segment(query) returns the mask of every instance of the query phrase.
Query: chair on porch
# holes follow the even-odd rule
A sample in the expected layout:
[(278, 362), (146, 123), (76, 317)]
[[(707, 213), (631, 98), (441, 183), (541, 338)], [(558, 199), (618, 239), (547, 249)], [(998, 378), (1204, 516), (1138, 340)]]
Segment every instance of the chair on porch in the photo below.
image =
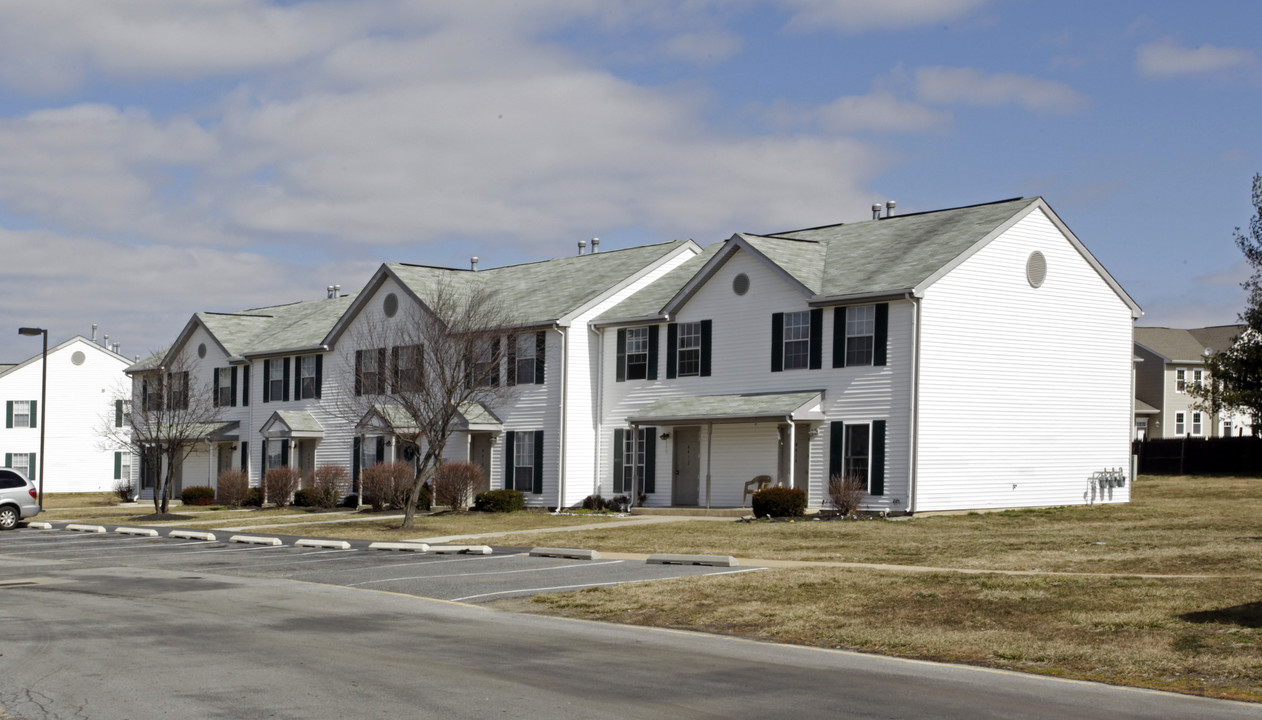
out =
[(772, 486), (774, 482), (771, 476), (767, 475), (760, 475), (744, 483), (744, 491), (742, 503), (742, 507), (746, 507), (748, 503), (748, 498), (754, 493)]

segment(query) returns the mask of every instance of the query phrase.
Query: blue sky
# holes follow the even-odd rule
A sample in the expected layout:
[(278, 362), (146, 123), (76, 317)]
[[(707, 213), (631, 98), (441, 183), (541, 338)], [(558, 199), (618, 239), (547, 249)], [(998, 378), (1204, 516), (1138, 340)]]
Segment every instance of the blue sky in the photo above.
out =
[(872, 203), (894, 198), (903, 213), (1041, 194), (1145, 310), (1141, 325), (1191, 326), (1234, 322), (1244, 300), (1238, 285), (1249, 273), (1232, 241), (1232, 229), (1248, 221), (1250, 180), (1262, 167), (1258, 128), (1262, 51), (1256, 33), (1262, 10), (1256, 2), (1057, 2), (962, 0), (560, 0), (545, 3), (372, 0), (313, 2), (134, 0), (45, 0), (0, 4), (0, 307), (13, 330), (0, 334), (0, 361), (18, 361), (38, 349), (15, 333), (19, 325), (46, 325), (54, 342), (99, 326), (132, 357), (169, 343), (194, 311), (226, 311), (323, 297), (327, 284), (355, 290), (382, 261), (464, 266), (476, 254), (484, 267), (572, 254), (578, 240), (599, 235), (604, 249), (689, 237), (707, 245), (739, 231), (763, 232), (866, 219)]

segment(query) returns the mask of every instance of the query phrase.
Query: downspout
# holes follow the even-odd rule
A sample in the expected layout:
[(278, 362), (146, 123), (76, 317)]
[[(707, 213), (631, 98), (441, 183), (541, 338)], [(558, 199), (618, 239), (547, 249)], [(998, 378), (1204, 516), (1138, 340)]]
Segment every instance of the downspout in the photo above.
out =
[(915, 503), (918, 467), (918, 396), (921, 341), (920, 322), (921, 324), (920, 300), (909, 292), (907, 296), (911, 303), (913, 315), (912, 329), (913, 335), (913, 345), (909, 407), (910, 432), (909, 453), (909, 476), (907, 510), (908, 514), (914, 514), (917, 508)]
[(565, 328), (556, 323), (554, 326), (561, 335), (560, 388), (560, 404), (561, 410), (559, 448), (558, 501), (555, 512), (561, 512), (565, 506), (566, 450), (568, 409), (567, 402), (567, 372), (568, 338)]
[(604, 332), (603, 328), (588, 327), (597, 339), (597, 353), (596, 396), (595, 400), (596, 406), (596, 430), (595, 447), (591, 494), (594, 495), (599, 494), (600, 478), (600, 472), (602, 467), (602, 442), (604, 425), (603, 402), (604, 387), (603, 374), (604, 340)]

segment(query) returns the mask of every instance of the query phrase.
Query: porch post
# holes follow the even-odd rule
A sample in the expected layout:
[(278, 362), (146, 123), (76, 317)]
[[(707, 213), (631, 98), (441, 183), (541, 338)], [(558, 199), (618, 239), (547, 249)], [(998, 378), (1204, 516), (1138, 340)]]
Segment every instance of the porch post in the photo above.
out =
[(711, 469), (712, 447), (712, 440), (713, 422), (707, 423), (707, 446), (706, 469), (706, 509), (710, 509), (711, 499)]
[(637, 497), (637, 490), (640, 484), (640, 476), (641, 470), (639, 462), (640, 443), (639, 442), (639, 426), (633, 423), (631, 426), (632, 448), (631, 463), (632, 467), (631, 490), (629, 494), (629, 500), (628, 507), (634, 507)]
[(791, 489), (795, 487), (795, 466), (796, 444), (796, 429), (792, 417), (788, 417), (789, 424), (788, 441), (787, 487)]

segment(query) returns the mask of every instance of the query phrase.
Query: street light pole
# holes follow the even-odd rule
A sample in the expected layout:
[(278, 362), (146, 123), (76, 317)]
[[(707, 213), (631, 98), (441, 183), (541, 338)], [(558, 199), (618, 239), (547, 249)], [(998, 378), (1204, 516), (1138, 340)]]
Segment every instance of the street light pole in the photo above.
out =
[(44, 474), (45, 452), (46, 416), (47, 405), (46, 401), (47, 373), (48, 330), (43, 328), (24, 327), (19, 329), (19, 334), (25, 336), (43, 335), (42, 369), (40, 411), (39, 478), (39, 506), (42, 512), (44, 505)]

